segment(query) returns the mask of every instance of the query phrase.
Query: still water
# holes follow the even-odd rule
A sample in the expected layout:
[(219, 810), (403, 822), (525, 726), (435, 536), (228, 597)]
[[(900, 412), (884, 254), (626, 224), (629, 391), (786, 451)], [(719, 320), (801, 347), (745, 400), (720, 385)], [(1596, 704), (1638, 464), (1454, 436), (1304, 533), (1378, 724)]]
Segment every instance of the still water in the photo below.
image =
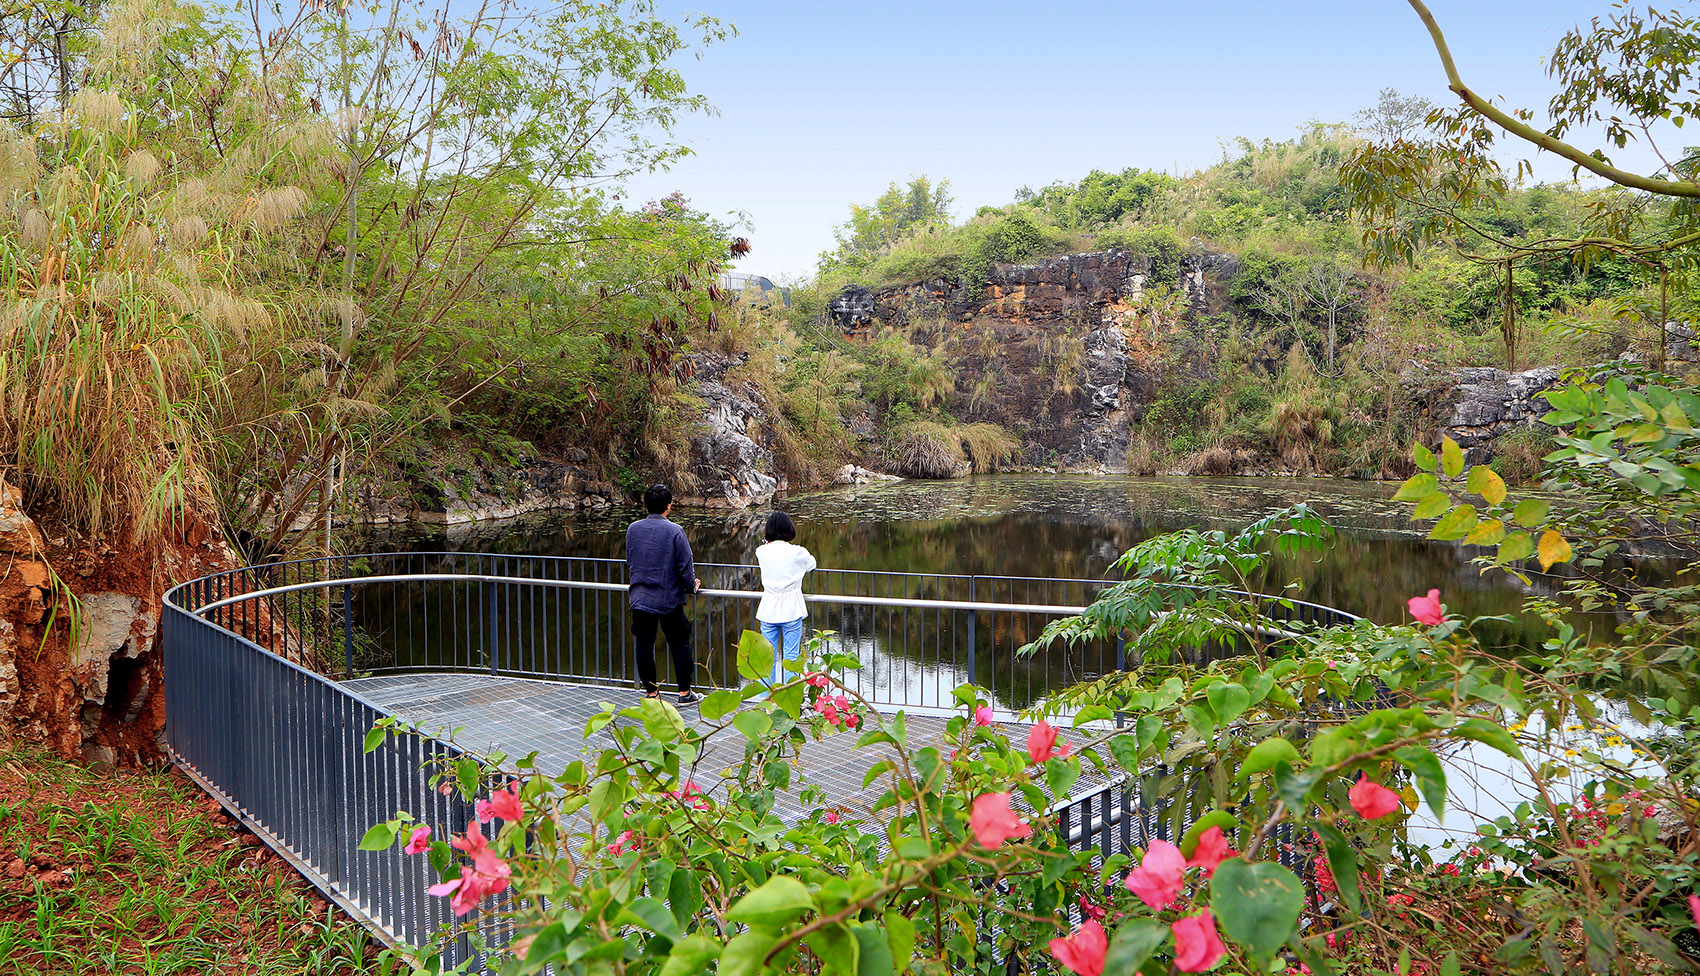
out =
[[(798, 543), (810, 548), (824, 568), (936, 573), (1103, 579), (1112, 562), (1132, 545), (1162, 533), (1189, 527), (1230, 530), (1299, 502), (1309, 502), (1339, 533), (1330, 550), (1320, 556), (1274, 558), (1254, 583), (1266, 593), (1296, 582), (1290, 595), (1388, 623), (1408, 621), (1405, 599), (1438, 587), (1449, 610), (1471, 616), (1509, 615), (1518, 622), (1482, 624), (1477, 634), (1496, 646), (1538, 646), (1542, 627), (1520, 615), (1526, 596), (1558, 594), (1562, 577), (1528, 571), (1529, 585), (1502, 571), (1485, 571), (1471, 562), (1478, 549), (1427, 541), (1408, 518), (1409, 506), (1390, 501), (1395, 485), (1312, 479), (1131, 478), (1064, 475), (1003, 475), (948, 481), (905, 481), (794, 495), (777, 502), (798, 523)], [(643, 513), (635, 507), (597, 514), (570, 513), (432, 529), (381, 530), (369, 541), (373, 548), (622, 557), (625, 526)], [(768, 508), (734, 512), (676, 509), (700, 562), (752, 563)], [(1650, 560), (1637, 566), (1641, 573), (1667, 577), (1674, 566)], [(1603, 618), (1577, 621), (1590, 628), (1611, 625)]]

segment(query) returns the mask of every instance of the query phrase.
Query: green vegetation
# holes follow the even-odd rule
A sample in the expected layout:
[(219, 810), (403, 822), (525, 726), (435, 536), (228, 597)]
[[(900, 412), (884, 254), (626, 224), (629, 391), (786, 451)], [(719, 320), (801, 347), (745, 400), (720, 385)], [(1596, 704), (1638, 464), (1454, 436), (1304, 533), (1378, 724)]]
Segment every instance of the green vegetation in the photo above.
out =
[(272, 976), (377, 972), (381, 947), (364, 928), (335, 912), (285, 864), (209, 809), (206, 794), (175, 774), (149, 771), (100, 775), (80, 766), (34, 752), (0, 753), (0, 969), (16, 976), (131, 973)]

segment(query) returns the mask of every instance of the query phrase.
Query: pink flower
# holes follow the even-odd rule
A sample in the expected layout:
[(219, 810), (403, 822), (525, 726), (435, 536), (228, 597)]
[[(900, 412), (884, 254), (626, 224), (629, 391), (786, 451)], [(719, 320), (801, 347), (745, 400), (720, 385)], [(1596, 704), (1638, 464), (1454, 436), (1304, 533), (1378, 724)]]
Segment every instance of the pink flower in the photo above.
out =
[(850, 708), (850, 701), (847, 696), (840, 694), (833, 700), (838, 709), (842, 711)]
[(489, 891), (484, 880), (472, 868), (462, 865), (460, 878), (430, 886), (427, 890), (428, 894), (439, 897), (452, 894), (451, 907), (456, 916), (462, 916), (472, 911)]
[(490, 893), (498, 893), (507, 887), (506, 879), (511, 873), (511, 868), (489, 847), (488, 840), (475, 823), (469, 822), (465, 836), (453, 838), (450, 842), (451, 847), (464, 852), (473, 859), (475, 871), (491, 880)]
[(607, 850), (611, 855), (618, 856), (627, 850), (635, 849), (637, 845), (634, 839), (634, 831), (628, 830), (618, 835), (615, 842), (607, 846)]
[(677, 800), (696, 810), (707, 810), (711, 807), (692, 780), (687, 780), (680, 791), (665, 791), (662, 796)]
[(973, 724), (980, 726), (990, 726), (993, 722), (993, 710), (988, 706), (981, 706), (976, 708), (973, 714)]
[(1361, 772), (1358, 781), (1348, 792), (1350, 803), (1355, 812), (1368, 821), (1389, 815), (1401, 807), (1400, 797), (1393, 791), (1371, 780)]
[(822, 673), (818, 672), (809, 672), (805, 677), (805, 681), (807, 685), (819, 688), (826, 688), (830, 686), (831, 682), (829, 677)]
[(431, 831), (430, 826), (421, 826), (413, 830), (408, 842), (404, 848), (405, 853), (411, 855), (422, 853), (428, 850)]
[(1173, 903), (1182, 887), (1186, 861), (1179, 848), (1165, 840), (1155, 838), (1147, 849), (1139, 867), (1129, 873), (1124, 882), (1128, 890), (1138, 896), (1153, 910), (1161, 910)]
[(518, 782), (511, 782), (505, 789), (492, 793), (490, 801), (478, 801), (476, 805), (477, 816), (480, 823), (488, 823), (493, 819), (499, 819), (505, 822), (514, 823), (520, 822), (524, 817), (523, 808), (517, 795)]
[(1100, 921), (1105, 917), (1106, 912), (1105, 908), (1096, 905), (1089, 901), (1083, 893), (1079, 899), (1079, 905), (1082, 911), (1084, 917), (1091, 920)]
[(438, 785), (438, 791), (441, 795), (448, 796), (454, 791), (454, 784), (452, 781), (445, 779)]
[(829, 811), (824, 814), (824, 819), (827, 824), (836, 824), (839, 822), (840, 816), (837, 811)]
[(1700, 930), (1700, 895), (1695, 895), (1691, 894), (1687, 898), (1688, 905), (1697, 930)]
[(1426, 596), (1414, 597), (1408, 599), (1407, 603), (1411, 614), (1418, 622), (1430, 626), (1438, 626), (1443, 622), (1444, 618), (1439, 599), (1439, 589), (1430, 589)]
[(1444, 864), (1440, 869), (1440, 874), (1447, 876), (1459, 876), (1461, 872), (1460, 867), (1456, 864)]
[(1199, 914), (1181, 919), (1171, 924), (1176, 946), (1174, 963), (1177, 970), (1190, 973), (1206, 971), (1215, 965), (1225, 953), (1225, 948), (1217, 933), (1213, 915), (1209, 910)]
[(1215, 870), (1223, 860), (1237, 856), (1238, 852), (1230, 848), (1220, 827), (1212, 826), (1199, 836), (1193, 857), (1187, 861), (1187, 867), (1202, 867), (1204, 878), (1212, 878)]
[(1032, 827), (1017, 820), (1010, 806), (1010, 792), (982, 794), (973, 801), (970, 818), (970, 828), (979, 844), (987, 848), (997, 848), (1009, 839), (1029, 836)]
[(1056, 749), (1058, 730), (1046, 721), (1042, 720), (1031, 728), (1027, 741), (1027, 750), (1031, 762), (1036, 764), (1043, 763), (1054, 756), (1068, 756), (1071, 746), (1065, 741), (1060, 750)]
[(1103, 971), (1108, 942), (1106, 934), (1098, 921), (1088, 920), (1066, 938), (1052, 939), (1049, 943), (1049, 951), (1057, 961), (1081, 976), (1099, 976)]
[(846, 728), (854, 728), (859, 724), (860, 720), (859, 716), (854, 714), (845, 714), (842, 719), (843, 723)]

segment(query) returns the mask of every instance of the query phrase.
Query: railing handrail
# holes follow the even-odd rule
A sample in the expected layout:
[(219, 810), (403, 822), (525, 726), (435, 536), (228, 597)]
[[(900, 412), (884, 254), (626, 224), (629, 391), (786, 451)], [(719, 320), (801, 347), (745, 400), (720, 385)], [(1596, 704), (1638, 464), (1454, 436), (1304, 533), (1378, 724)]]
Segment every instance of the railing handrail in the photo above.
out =
[[(206, 576), (174, 586), (165, 594), (164, 601), (194, 613), (262, 596), (307, 589), (326, 584), (446, 579), (564, 586), (587, 589), (625, 590), (627, 584), (582, 580), (563, 580), (484, 573), (431, 574), (423, 573), (328, 577), (316, 582), (252, 591), (195, 609), (180, 606), (175, 599), (181, 591), (193, 585), (238, 575), (317, 563), (353, 562), (372, 559), (462, 557), (624, 565), (624, 558), (446, 551), (424, 552), (405, 551), (307, 557), (286, 561), (257, 563)], [(1080, 613), (1084, 606), (862, 597), (847, 594), (803, 594), (806, 600), (839, 604), (1011, 612)], [(1069, 577), (1033, 577), (992, 574), (954, 574), (820, 567), (816, 573), (944, 580), (992, 580), (1008, 582), (1053, 583), (1113, 586), (1122, 580)], [(1278, 604), (1306, 607), (1353, 622), (1359, 616), (1330, 606), (1282, 596), (1225, 589), (1230, 595)], [(742, 598), (762, 595), (753, 591), (704, 589), (697, 595)], [(703, 562), (698, 567), (758, 571), (757, 565), (738, 563)], [(1177, 589), (1201, 589), (1187, 584), (1159, 583)]]

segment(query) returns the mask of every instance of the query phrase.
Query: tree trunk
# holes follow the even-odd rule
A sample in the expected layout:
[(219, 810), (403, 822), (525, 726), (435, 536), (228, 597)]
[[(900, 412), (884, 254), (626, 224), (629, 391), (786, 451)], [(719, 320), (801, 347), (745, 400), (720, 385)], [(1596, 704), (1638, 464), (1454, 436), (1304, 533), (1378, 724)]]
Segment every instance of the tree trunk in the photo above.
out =
[(1513, 270), (1514, 260), (1508, 257), (1505, 262), (1506, 273), (1502, 330), (1505, 349), (1506, 368), (1508, 372), (1515, 372), (1517, 368), (1517, 352), (1516, 311)]

